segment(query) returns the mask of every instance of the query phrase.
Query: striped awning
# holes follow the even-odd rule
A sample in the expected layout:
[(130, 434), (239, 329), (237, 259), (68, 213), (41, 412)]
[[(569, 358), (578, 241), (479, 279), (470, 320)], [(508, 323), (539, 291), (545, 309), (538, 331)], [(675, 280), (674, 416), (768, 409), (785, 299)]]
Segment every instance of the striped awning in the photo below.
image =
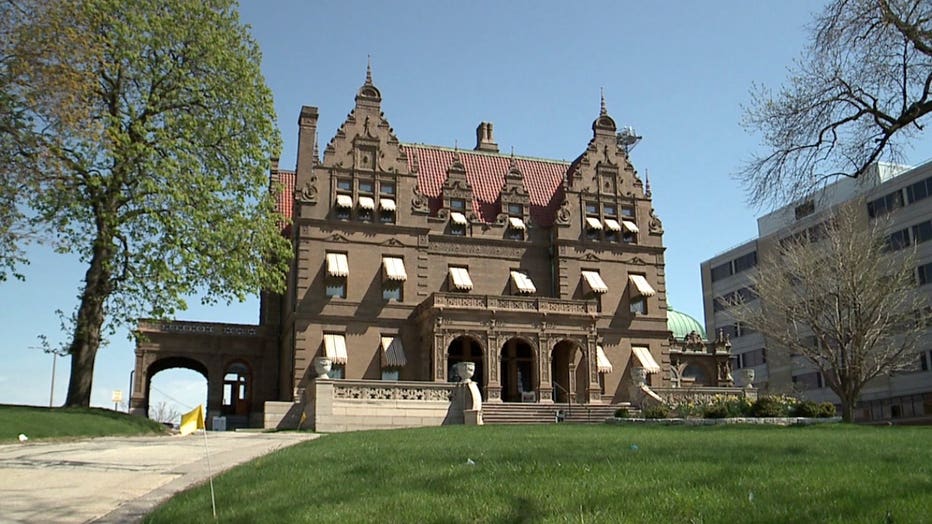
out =
[(603, 228), (601, 221), (597, 218), (591, 217), (586, 217), (586, 223), (589, 229), (598, 230), (602, 230)]
[(379, 202), (380, 209), (384, 211), (392, 211), (390, 212), (396, 211), (396, 205), (395, 200), (388, 198), (381, 198)]
[(515, 288), (520, 293), (532, 294), (537, 292), (536, 288), (529, 276), (519, 271), (511, 271), (511, 278)]
[(596, 346), (597, 354), (597, 369), (598, 373), (610, 373), (613, 371), (613, 367), (611, 363), (607, 357), (602, 346)]
[(324, 334), (324, 343), (325, 355), (330, 358), (333, 364), (344, 365), (347, 361), (347, 351), (346, 347), (345, 336), (341, 334)]
[(524, 222), (521, 218), (513, 217), (509, 217), (509, 224), (510, 228), (518, 230), (525, 230), (526, 226)]
[(643, 275), (629, 274), (629, 280), (631, 284), (631, 296), (640, 296), (649, 297), (655, 295), (656, 291), (649, 284)]
[(471, 290), (473, 287), (473, 283), (469, 275), (467, 268), (459, 267), (449, 267), (449, 275), (454, 289), (461, 290)]
[(346, 208), (353, 208), (353, 201), (350, 195), (339, 194), (341, 195), (337, 195), (336, 203), (337, 207)]
[(632, 346), (632, 350), (633, 354), (640, 363), (643, 368), (649, 373), (658, 373), (661, 369), (652, 356), (648, 347), (636, 346)]
[(638, 233), (639, 229), (634, 221), (627, 220), (622, 220), (622, 224), (624, 228), (627, 232), (634, 233)]
[(358, 204), (361, 209), (371, 210), (375, 210), (375, 202), (373, 198), (368, 196), (360, 196), (358, 199)]
[(387, 280), (401, 281), (405, 281), (407, 277), (403, 259), (396, 257), (383, 257), (382, 261), (383, 263), (384, 278)]
[(343, 253), (327, 253), (326, 255), (328, 275), (335, 277), (348, 277), (348, 262), (347, 255)]
[(467, 225), (468, 223), (466, 216), (463, 213), (454, 211), (450, 213), (450, 217), (452, 222), (458, 225)]
[(597, 294), (603, 294), (608, 292), (608, 288), (601, 278), (599, 273), (595, 271), (588, 271), (584, 270), (581, 272), (588, 289)]
[(406, 358), (401, 337), (395, 336), (381, 336), (382, 360), (382, 368), (401, 367), (406, 366)]
[(605, 218), (605, 225), (608, 230), (617, 232), (622, 230), (622, 227), (616, 219), (610, 218)]

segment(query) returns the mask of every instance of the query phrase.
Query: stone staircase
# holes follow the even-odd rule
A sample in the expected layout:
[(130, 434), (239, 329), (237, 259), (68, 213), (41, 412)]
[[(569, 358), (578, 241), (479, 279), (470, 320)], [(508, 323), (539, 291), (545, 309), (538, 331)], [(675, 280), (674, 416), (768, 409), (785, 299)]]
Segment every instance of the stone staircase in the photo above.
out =
[(607, 419), (613, 417), (615, 410), (622, 406), (628, 408), (629, 416), (637, 416), (639, 411), (626, 403), (607, 405), (564, 404), (512, 403), (483, 403), (482, 413), (484, 424), (550, 424), (558, 422), (558, 412), (563, 414), (561, 422), (576, 423), (602, 423)]

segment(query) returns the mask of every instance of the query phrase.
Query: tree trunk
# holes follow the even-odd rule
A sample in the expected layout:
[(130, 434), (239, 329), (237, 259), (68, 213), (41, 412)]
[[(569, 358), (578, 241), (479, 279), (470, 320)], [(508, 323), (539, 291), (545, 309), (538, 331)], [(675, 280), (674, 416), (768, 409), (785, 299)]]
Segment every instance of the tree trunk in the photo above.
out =
[(98, 236), (95, 240), (91, 262), (86, 274), (86, 283), (81, 295), (81, 301), (75, 321), (75, 331), (69, 350), (72, 357), (70, 379), (65, 405), (71, 407), (89, 407), (91, 395), (95, 358), (101, 343), (102, 326), (105, 318), (104, 305), (112, 289), (111, 284), (110, 259), (112, 255), (112, 239), (104, 233), (98, 230)]

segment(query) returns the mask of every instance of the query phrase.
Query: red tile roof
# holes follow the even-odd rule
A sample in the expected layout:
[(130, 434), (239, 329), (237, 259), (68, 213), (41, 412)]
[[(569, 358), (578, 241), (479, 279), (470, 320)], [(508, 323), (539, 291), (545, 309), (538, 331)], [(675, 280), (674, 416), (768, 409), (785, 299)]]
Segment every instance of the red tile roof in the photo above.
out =
[[(474, 196), (473, 209), (484, 222), (494, 222), (500, 210), (500, 193), (511, 164), (512, 156), (471, 151), (458, 151), (460, 160), (465, 168), (467, 179), (473, 190)], [(515, 162), (524, 177), (524, 184), (530, 199), (530, 216), (533, 222), (541, 226), (548, 227), (552, 225), (555, 213), (563, 198), (562, 182), (570, 163), (560, 161), (515, 157)], [(421, 192), (429, 198), (432, 213), (441, 207), (442, 187), (454, 157), (454, 149), (417, 144), (403, 144), (402, 148), (406, 151), (409, 169), (413, 170), (417, 166), (418, 184)]]
[[(524, 184), (530, 199), (530, 217), (535, 224), (545, 227), (552, 226), (555, 213), (563, 199), (562, 182), (570, 164), (562, 161), (515, 157), (516, 166), (524, 176)], [(466, 170), (466, 175), (474, 193), (473, 209), (484, 222), (494, 222), (500, 210), (500, 192), (504, 184), (505, 177), (511, 166), (511, 156), (470, 151), (458, 151), (460, 159)], [(435, 146), (405, 144), (401, 146), (407, 153), (409, 170), (417, 166), (418, 185), (422, 193), (428, 197), (431, 211), (435, 213), (441, 206), (442, 188), (448, 169), (453, 162), (454, 150)], [(292, 218), (295, 181), (295, 172), (280, 169), (271, 171), (270, 180), (271, 184), (281, 183), (281, 190), (277, 195), (277, 211), (287, 218)]]

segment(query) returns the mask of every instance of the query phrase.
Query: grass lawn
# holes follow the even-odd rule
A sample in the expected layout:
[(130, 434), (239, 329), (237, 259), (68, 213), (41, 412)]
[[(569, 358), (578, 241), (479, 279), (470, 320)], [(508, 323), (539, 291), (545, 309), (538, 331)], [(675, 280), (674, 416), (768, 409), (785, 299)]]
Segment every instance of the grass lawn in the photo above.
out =
[[(545, 426), (460, 426), (335, 434), (276, 452), (230, 471), (214, 480), (220, 522), (808, 522), (932, 522), (932, 427), (870, 427), (839, 425), (788, 428), (756, 426), (678, 427), (549, 425)], [(146, 523), (212, 522), (209, 488), (205, 485), (179, 495), (147, 517)]]
[(18, 442), (18, 434), (25, 434), (31, 440), (50, 438), (85, 437), (125, 435), (156, 434), (165, 433), (165, 428), (160, 424), (144, 418), (99, 408), (49, 408), (0, 404), (0, 445)]

